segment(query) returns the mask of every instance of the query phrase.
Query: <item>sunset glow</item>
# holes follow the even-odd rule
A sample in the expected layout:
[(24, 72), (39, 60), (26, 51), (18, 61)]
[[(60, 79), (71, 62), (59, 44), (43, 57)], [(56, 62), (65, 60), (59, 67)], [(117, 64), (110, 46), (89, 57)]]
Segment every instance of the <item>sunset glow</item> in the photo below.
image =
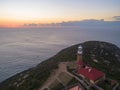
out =
[(112, 17), (116, 16), (120, 16), (120, 0), (0, 0), (0, 27), (23, 27), (21, 26), (27, 23), (41, 23), (39, 24), (46, 23), (55, 23), (65, 21), (73, 21), (87, 19), (100, 19), (109, 20), (107, 21), (116, 20)]

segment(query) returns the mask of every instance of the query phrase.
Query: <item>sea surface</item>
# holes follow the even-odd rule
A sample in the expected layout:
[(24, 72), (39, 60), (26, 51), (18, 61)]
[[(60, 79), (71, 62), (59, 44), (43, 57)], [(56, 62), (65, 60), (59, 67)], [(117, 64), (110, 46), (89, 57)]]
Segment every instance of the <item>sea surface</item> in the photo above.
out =
[(0, 31), (0, 82), (16, 74), (29, 68), (33, 67), (41, 62), (46, 59), (53, 56), (54, 55), (62, 49), (72, 45), (87, 41), (92, 40), (96, 40), (110, 42), (117, 45), (119, 48), (120, 46), (120, 29), (108, 28), (103, 28), (99, 29), (95, 28), (91, 29), (84, 28), (40, 28), (22, 29), (12, 29), (6, 28), (8, 29), (1, 28)]

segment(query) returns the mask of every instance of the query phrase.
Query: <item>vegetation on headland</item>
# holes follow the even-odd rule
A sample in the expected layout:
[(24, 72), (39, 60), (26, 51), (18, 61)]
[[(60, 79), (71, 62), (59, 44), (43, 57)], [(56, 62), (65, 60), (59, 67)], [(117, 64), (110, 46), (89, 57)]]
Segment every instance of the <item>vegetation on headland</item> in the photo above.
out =
[[(28, 70), (22, 72), (6, 80), (0, 84), (0, 90), (36, 90), (41, 87), (44, 83), (49, 77), (53, 70), (58, 68), (58, 66), (59, 62), (70, 61), (75, 61), (76, 59), (76, 54), (77, 48), (80, 44), (79, 44), (72, 46), (65, 49), (64, 49), (54, 56), (49, 59), (44, 61), (35, 67), (32, 68)], [(109, 77), (116, 80), (120, 83), (120, 48), (110, 43), (95, 41), (90, 41), (82, 43), (81, 44), (82, 45), (84, 50), (83, 54), (83, 58), (86, 63), (91, 65), (92, 66), (97, 68), (102, 71), (106, 73), (107, 77)]]

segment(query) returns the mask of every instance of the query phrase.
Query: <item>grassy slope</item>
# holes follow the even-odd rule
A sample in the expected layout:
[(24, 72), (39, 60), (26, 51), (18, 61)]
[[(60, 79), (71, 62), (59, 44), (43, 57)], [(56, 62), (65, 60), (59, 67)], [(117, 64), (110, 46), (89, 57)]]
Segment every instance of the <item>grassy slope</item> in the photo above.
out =
[[(76, 54), (77, 48), (79, 44), (77, 45), (76, 45), (69, 47), (65, 49), (64, 49), (54, 56), (47, 60), (41, 63), (35, 67), (20, 73), (8, 79), (2, 83), (0, 85), (0, 90), (35, 90), (41, 86), (47, 79), (50, 75), (53, 69), (59, 68), (58, 67), (58, 63), (64, 61), (71, 61), (76, 60)], [(116, 53), (116, 50), (120, 51), (120, 49), (118, 48), (114, 45), (108, 43), (102, 42), (93, 41), (89, 41), (89, 42), (82, 43), (84, 50), (83, 55), (83, 59), (84, 57), (85, 62), (107, 73), (107, 77), (108, 76), (119, 81), (120, 83), (120, 72), (116, 71), (116, 69), (120, 68), (120, 62), (118, 62), (116, 57), (110, 52), (115, 53)], [(107, 47), (104, 48), (104, 52), (109, 52), (109, 55), (100, 55), (100, 49), (101, 51), (100, 44), (102, 44)], [(91, 60), (91, 52), (92, 52), (96, 55), (96, 59), (98, 59), (100, 63), (98, 64)], [(104, 62), (105, 59), (110, 60), (111, 63), (109, 64), (112, 65), (111, 67), (107, 66)], [(24, 78), (25, 75), (28, 75), (28, 77)], [(93, 48), (98, 48), (95, 50), (93, 50)], [(113, 68), (115, 69), (112, 69)]]

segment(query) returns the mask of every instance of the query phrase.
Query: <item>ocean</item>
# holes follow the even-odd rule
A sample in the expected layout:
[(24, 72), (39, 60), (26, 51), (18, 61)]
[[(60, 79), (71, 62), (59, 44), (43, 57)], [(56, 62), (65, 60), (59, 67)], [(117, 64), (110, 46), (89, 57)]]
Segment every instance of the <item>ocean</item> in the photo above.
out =
[(115, 44), (119, 47), (120, 47), (120, 29), (108, 28), (94, 28), (90, 29), (84, 28), (71, 28), (67, 27), (69, 28), (33, 28), (27, 29), (29, 28), (19, 29), (12, 29), (6, 28), (8, 29), (2, 28), (0, 30), (0, 82), (18, 73), (27, 69), (35, 66), (46, 59), (53, 56), (54, 55), (62, 49), (63, 49), (69, 46), (83, 42), (92, 40), (99, 41), (97, 40), (102, 41), (109, 42)]

